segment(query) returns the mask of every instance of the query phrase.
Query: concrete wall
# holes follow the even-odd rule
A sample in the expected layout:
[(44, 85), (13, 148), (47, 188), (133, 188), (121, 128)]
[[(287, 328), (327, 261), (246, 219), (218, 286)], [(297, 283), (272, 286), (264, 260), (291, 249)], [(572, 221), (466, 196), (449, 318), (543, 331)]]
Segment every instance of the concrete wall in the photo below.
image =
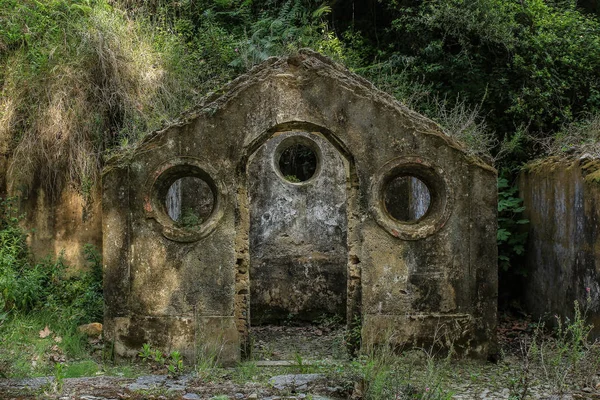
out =
[[(105, 269), (106, 337), (119, 355), (134, 355), (145, 341), (168, 350), (179, 349), (191, 360), (199, 354), (216, 351), (223, 361), (235, 362), (248, 338), (251, 309), (253, 256), (260, 260), (260, 244), (252, 238), (262, 209), (257, 204), (257, 190), (252, 181), (262, 153), (282, 135), (299, 138), (310, 133), (324, 154), (332, 147), (345, 163), (345, 174), (322, 174), (334, 201), (345, 202), (346, 224), (342, 203), (326, 214), (342, 232), (347, 227), (346, 243), (343, 247), (343, 234), (326, 238), (336, 251), (328, 255), (313, 241), (316, 251), (337, 260), (346, 248), (346, 315), (349, 321), (361, 320), (363, 346), (390, 341), (402, 346), (427, 345), (445, 334), (451, 335), (458, 350), (481, 358), (494, 351), (497, 301), (496, 194), (496, 170), (465, 154), (459, 145), (443, 134), (437, 125), (404, 107), (360, 77), (319, 55), (305, 50), (294, 57), (269, 60), (232, 82), (222, 93), (207, 99), (179, 123), (149, 136), (129, 160), (112, 160), (103, 177), (103, 250)], [(208, 182), (215, 196), (215, 206), (209, 218), (193, 230), (176, 225), (166, 213), (165, 200), (172, 182), (184, 176), (197, 176)], [(384, 207), (383, 194), (390, 180), (408, 174), (426, 183), (430, 193), (430, 209), (418, 221), (404, 222), (393, 219)], [(262, 198), (272, 202), (277, 195), (291, 192), (278, 190)], [(266, 243), (282, 243), (284, 232)], [(263, 168), (261, 174), (273, 174)]]
[(92, 188), (88, 196), (84, 196), (79, 192), (68, 186), (52, 197), (45, 191), (43, 182), (36, 181), (29, 187), (15, 181), (15, 176), (8, 174), (10, 165), (14, 162), (16, 171), (23, 161), (11, 155), (12, 151), (12, 139), (5, 135), (0, 135), (0, 198), (15, 198), (13, 205), (17, 208), (19, 216), (23, 217), (20, 222), (23, 229), (28, 235), (28, 245), (35, 259), (40, 260), (46, 257), (51, 257), (55, 258), (62, 254), (71, 271), (86, 267), (87, 263), (83, 255), (83, 249), (86, 244), (91, 244), (100, 252), (102, 243), (102, 228), (101, 185)]
[(593, 336), (600, 337), (600, 206), (600, 161), (585, 158), (566, 160), (551, 158), (528, 165), (521, 174), (519, 180), (520, 196), (524, 199), (525, 217), (530, 220), (528, 242), (526, 252), (526, 265), (528, 272), (525, 296), (527, 307), (533, 314), (535, 318), (544, 318), (552, 322), (555, 315), (572, 317), (575, 299), (583, 306), (588, 305), (587, 297), (591, 297), (589, 319), (596, 327)]
[[(270, 139), (257, 150), (248, 164), (248, 194), (250, 206), (250, 247), (251, 319), (253, 324), (259, 324), (282, 321), (291, 318), (311, 321), (322, 315), (346, 316), (347, 264), (347, 238), (346, 191), (347, 169), (339, 152), (322, 135), (305, 132), (287, 132)], [(317, 156), (317, 170), (310, 180), (295, 183), (287, 181), (278, 168), (278, 160), (281, 152), (298, 141), (306, 143), (308, 148), (312, 148)]]

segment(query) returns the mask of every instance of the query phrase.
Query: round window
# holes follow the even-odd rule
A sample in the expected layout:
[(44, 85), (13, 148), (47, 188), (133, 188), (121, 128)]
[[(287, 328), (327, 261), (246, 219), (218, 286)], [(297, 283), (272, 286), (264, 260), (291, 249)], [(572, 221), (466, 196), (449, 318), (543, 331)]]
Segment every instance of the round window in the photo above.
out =
[(180, 228), (197, 228), (208, 219), (213, 210), (215, 196), (210, 186), (203, 179), (193, 176), (187, 176), (175, 180), (170, 186), (165, 197), (164, 204), (168, 215)]
[(303, 144), (297, 143), (286, 148), (280, 154), (278, 162), (279, 169), (283, 177), (288, 181), (294, 183), (304, 182), (310, 179), (316, 172), (318, 160), (317, 155), (313, 149)]
[(396, 176), (385, 185), (384, 192), (384, 201), (385, 209), (390, 216), (396, 220), (402, 222), (414, 222), (420, 220), (428, 211), (431, 201), (431, 194), (426, 184), (420, 179), (411, 175)]
[(164, 236), (172, 240), (182, 242), (192, 242), (208, 236), (215, 228), (223, 215), (227, 197), (226, 188), (220, 180), (216, 180), (217, 173), (208, 166), (202, 164), (199, 160), (189, 157), (177, 157), (164, 164), (152, 175), (154, 179), (148, 182), (148, 187), (144, 205), (146, 216), (157, 221)]
[(451, 214), (453, 207), (453, 193), (446, 180), (444, 171), (433, 163), (421, 157), (399, 157), (384, 164), (374, 178), (371, 184), (371, 192), (370, 209), (378, 224), (393, 236), (405, 240), (418, 240), (430, 236), (443, 227)]

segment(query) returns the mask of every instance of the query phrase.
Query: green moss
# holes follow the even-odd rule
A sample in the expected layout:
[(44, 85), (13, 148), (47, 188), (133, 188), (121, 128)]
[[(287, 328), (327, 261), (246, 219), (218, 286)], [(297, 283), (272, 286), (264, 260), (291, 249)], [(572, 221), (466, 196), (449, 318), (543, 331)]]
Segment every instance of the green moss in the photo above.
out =
[(558, 168), (567, 169), (571, 168), (578, 165), (578, 160), (574, 158), (567, 157), (561, 156), (549, 156), (551, 157), (540, 158), (532, 161), (524, 165), (521, 170), (526, 173), (531, 174), (542, 174), (552, 172)]
[(600, 184), (600, 160), (592, 160), (587, 162), (583, 165), (581, 167), (585, 182), (587, 183)]

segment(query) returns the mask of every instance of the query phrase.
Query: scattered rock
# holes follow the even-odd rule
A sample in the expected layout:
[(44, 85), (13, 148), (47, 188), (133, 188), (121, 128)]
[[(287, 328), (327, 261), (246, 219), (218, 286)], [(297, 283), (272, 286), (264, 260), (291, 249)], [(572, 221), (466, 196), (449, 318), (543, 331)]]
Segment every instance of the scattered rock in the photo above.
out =
[(133, 391), (140, 390), (148, 390), (157, 388), (163, 385), (166, 381), (167, 377), (163, 375), (151, 375), (145, 376), (140, 377), (133, 383), (125, 386), (126, 388)]
[(99, 337), (102, 333), (103, 325), (100, 323), (89, 323), (91, 324), (86, 324), (78, 326), (78, 331), (88, 336), (93, 337)]
[(193, 393), (187, 393), (181, 397), (185, 400), (200, 400), (201, 398), (197, 394)]
[(324, 374), (290, 374), (288, 375), (280, 375), (272, 377), (269, 382), (273, 387), (279, 390), (305, 390), (308, 388), (308, 384), (312, 383), (320, 379), (324, 378)]
[(189, 382), (189, 377), (187, 376), (182, 376), (175, 380), (170, 379), (165, 382), (165, 386), (166, 386), (168, 391), (179, 392), (185, 392), (188, 384)]

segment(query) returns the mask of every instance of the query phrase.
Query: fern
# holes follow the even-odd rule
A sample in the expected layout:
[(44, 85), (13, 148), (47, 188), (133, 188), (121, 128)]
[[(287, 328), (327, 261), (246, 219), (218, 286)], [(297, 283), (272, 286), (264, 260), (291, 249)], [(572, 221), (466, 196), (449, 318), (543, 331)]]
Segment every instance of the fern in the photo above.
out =
[(323, 4), (312, 13), (312, 17), (315, 21), (316, 20), (322, 17), (327, 14), (331, 13), (332, 11), (331, 7), (329, 5)]
[(279, 13), (276, 19), (282, 21), (286, 21), (290, 14), (290, 12), (292, 8), (292, 3), (297, 3), (300, 1), (298, 0), (286, 0), (284, 4), (283, 4)]

